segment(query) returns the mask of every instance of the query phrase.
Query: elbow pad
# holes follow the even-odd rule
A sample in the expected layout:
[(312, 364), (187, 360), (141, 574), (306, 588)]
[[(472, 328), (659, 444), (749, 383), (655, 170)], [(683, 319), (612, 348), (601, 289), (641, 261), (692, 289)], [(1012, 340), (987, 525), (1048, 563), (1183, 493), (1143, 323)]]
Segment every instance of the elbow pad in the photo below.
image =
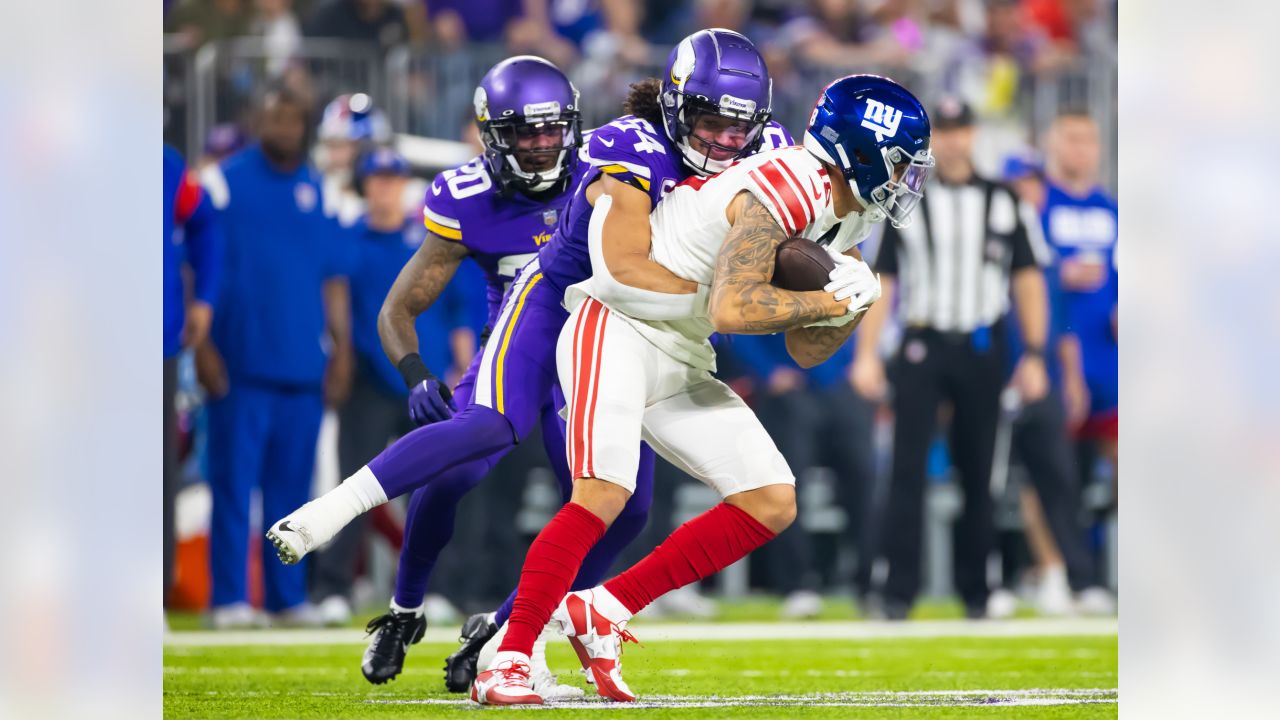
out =
[(671, 321), (706, 315), (709, 289), (706, 285), (699, 284), (697, 292), (688, 294), (671, 294), (632, 287), (619, 282), (609, 272), (602, 250), (604, 222), (612, 204), (611, 196), (602, 194), (596, 201), (588, 229), (588, 244), (593, 273), (590, 283), (590, 294), (611, 308), (636, 319), (654, 321)]

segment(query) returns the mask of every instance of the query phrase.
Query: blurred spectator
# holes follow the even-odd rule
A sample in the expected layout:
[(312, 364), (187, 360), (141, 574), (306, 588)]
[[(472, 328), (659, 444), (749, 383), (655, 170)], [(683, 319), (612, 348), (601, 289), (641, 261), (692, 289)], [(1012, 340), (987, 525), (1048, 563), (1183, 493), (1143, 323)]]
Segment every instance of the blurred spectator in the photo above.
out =
[(571, 30), (586, 35), (598, 21), (598, 13), (592, 13), (591, 2), (584, 0), (571, 0), (567, 2), (556, 2), (552, 0), (525, 0), (523, 13), (508, 24), (505, 35), (508, 49), (512, 54), (531, 54), (543, 57), (561, 67), (570, 67), (578, 57), (575, 43), (560, 33), (562, 26), (556, 23), (554, 11), (559, 5), (560, 14), (567, 23), (562, 27), (567, 31)]
[[(777, 42), (790, 50), (799, 63), (827, 68), (865, 71), (866, 66), (900, 66), (906, 64), (920, 44), (920, 32), (914, 21), (901, 16), (893, 18), (883, 27), (875, 17), (863, 12), (858, 0), (811, 0), (806, 14), (797, 16), (781, 28)], [(896, 0), (890, 0), (880, 8), (887, 15), (904, 12), (905, 6)]]
[[(180, 351), (202, 344), (207, 337), (212, 323), (216, 294), (221, 280), (223, 241), (212, 205), (188, 170), (184, 158), (173, 148), (165, 145), (163, 173), (164, 360), (163, 371), (164, 408), (163, 475), (164, 589), (166, 603), (172, 583), (175, 535), (174, 522), (174, 505), (179, 482), (177, 463), (177, 430), (175, 400)], [(183, 265), (190, 266), (195, 281), (188, 289), (183, 276)]]
[(392, 137), (391, 127), (384, 113), (374, 105), (372, 98), (364, 93), (340, 95), (325, 106), (317, 133), (319, 142), (314, 153), (315, 162), (324, 179), (325, 213), (337, 218), (342, 225), (349, 226), (363, 213), (363, 200), (354, 188), (355, 164), (359, 156), (372, 150), (377, 146), (390, 144)]
[[(402, 200), (411, 177), (408, 162), (392, 149), (380, 148), (367, 152), (358, 164), (357, 183), (367, 203), (367, 210), (349, 231), (354, 258), (350, 278), (353, 347), (355, 354), (355, 373), (348, 402), (339, 410), (338, 460), (340, 477), (348, 477), (393, 440), (413, 428), (406, 407), (407, 392), (400, 373), (383, 352), (376, 321), (390, 287), (425, 237), (426, 230), (417, 216), (406, 216)], [(325, 623), (341, 625), (350, 620), (352, 609), (350, 594), (358, 558), (372, 512), (351, 523), (315, 557), (311, 591)], [(463, 288), (446, 293), (415, 321), (422, 355), (431, 368), (449, 368), (446, 374), (455, 378), (470, 362), (475, 346), (475, 335), (469, 327)], [(455, 339), (455, 331), (466, 336)]]
[(202, 171), (206, 166), (219, 164), (228, 157), (242, 149), (247, 143), (247, 139), (240, 127), (233, 123), (222, 123), (211, 128), (206, 138), (203, 149), (196, 171)]
[(293, 12), (291, 0), (254, 0), (255, 14), (250, 25), (251, 34), (262, 36), (266, 52), (268, 76), (274, 78), (281, 76), (299, 47), (302, 37), (300, 24)]
[(208, 41), (240, 36), (248, 34), (250, 25), (249, 0), (183, 0), (174, 6), (165, 19), (165, 31), (184, 35), (186, 46), (194, 48)]
[(427, 8), (427, 17), (432, 34), (436, 40), (448, 50), (458, 50), (468, 42), (489, 43), (503, 42), (511, 24), (522, 19), (525, 15), (524, 3), (520, 0), (424, 0)]
[[(349, 389), (351, 369), (350, 308), (344, 268), (346, 262), (335, 222), (324, 215), (319, 174), (306, 162), (308, 126), (306, 102), (285, 90), (272, 90), (261, 101), (257, 125), (258, 142), (204, 173), (202, 181), (219, 214), (227, 245), (224, 279), (211, 338), (197, 350), (197, 372), (209, 395), (208, 475), (213, 500), (210, 547), (213, 590), (209, 622), (215, 629), (255, 624), (258, 615), (246, 601), (252, 491), (260, 488), (262, 515), (275, 518), (309, 498), (318, 432), (324, 405), (341, 405)], [(305, 566), (279, 564), (271, 544), (260, 542), (266, 608), (281, 624), (312, 624), (318, 619), (306, 599)]]
[(694, 0), (695, 13), (693, 30), (708, 28), (722, 28), (738, 32), (745, 33), (748, 20), (751, 13), (751, 0)]
[[(1022, 507), (1029, 545), (1036, 561), (1035, 604), (1041, 615), (1065, 615), (1077, 607), (1088, 612), (1110, 613), (1115, 605), (1106, 590), (1096, 586), (1098, 576), (1079, 521), (1081, 514), (1081, 493), (1068, 430), (1077, 428), (1089, 413), (1089, 397), (1084, 377), (1079, 340), (1069, 329), (1065, 299), (1052, 264), (1046, 264), (1046, 284), (1049, 292), (1051, 320), (1047, 340), (1046, 366), (1050, 380), (1050, 392), (1041, 400), (1023, 404), (1012, 424), (1012, 448), (1014, 456), (1025, 466), (1033, 486), (1023, 490)], [(1037, 165), (1021, 158), (1006, 163), (1006, 180), (1017, 189), (1025, 205), (1038, 213), (1045, 200), (1044, 176)], [(1023, 345), (1016, 324), (1010, 324), (1010, 364), (1018, 362)], [(1039, 234), (1043, 231), (1038, 222), (1027, 222), (1028, 233)], [(1071, 592), (1077, 593), (1074, 605)]]
[(1118, 222), (1116, 202), (1097, 184), (1101, 147), (1098, 125), (1087, 112), (1067, 110), (1056, 119), (1047, 135), (1048, 179), (1043, 216), (1045, 235), (1057, 256), (1057, 270), (1066, 301), (1069, 326), (1079, 339), (1091, 403), (1089, 416), (1081, 435), (1097, 443), (1100, 452), (1115, 468), (1118, 452), (1118, 324), (1117, 320), (1118, 276), (1115, 265)]
[(328, 0), (313, 10), (304, 27), (304, 34), (308, 37), (338, 38), (371, 43), (385, 49), (408, 40), (409, 34), (404, 12), (400, 5), (389, 0)]
[(926, 461), (942, 401), (951, 401), (950, 447), (965, 499), (963, 513), (953, 528), (956, 585), (969, 617), (986, 617), (988, 600), (987, 561), (994, 543), (990, 487), (1001, 392), (1005, 383), (1006, 341), (1002, 320), (1012, 291), (1025, 345), (1012, 381), (1027, 403), (1041, 399), (1049, 389), (1044, 360), (1048, 316), (1046, 290), (1016, 196), (1009, 188), (976, 175), (973, 166), (973, 112), (963, 103), (948, 99), (933, 111), (932, 149), (937, 161), (937, 180), (930, 183), (913, 223), (903, 228), (887, 227), (876, 260), (884, 294), (863, 320), (854, 380), (864, 397), (884, 397), (886, 376), (876, 348), (897, 288), (901, 288), (898, 304), (905, 326), (894, 375), (894, 447), (883, 553), (890, 567), (882, 593), (886, 617), (905, 618), (919, 590)]

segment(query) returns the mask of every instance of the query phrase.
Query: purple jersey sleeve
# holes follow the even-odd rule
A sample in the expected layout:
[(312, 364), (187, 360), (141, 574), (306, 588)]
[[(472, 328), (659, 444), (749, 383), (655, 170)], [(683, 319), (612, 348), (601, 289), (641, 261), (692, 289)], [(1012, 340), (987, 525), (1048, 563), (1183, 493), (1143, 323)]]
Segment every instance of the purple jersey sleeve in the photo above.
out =
[(430, 232), (446, 239), (461, 242), (471, 250), (475, 250), (463, 234), (463, 202), (493, 190), (492, 180), (485, 170), (482, 159), (478, 156), (467, 163), (437, 175), (426, 192), (423, 215), (424, 224)]
[(663, 179), (668, 175), (677, 176), (679, 159), (673, 156), (669, 145), (660, 131), (647, 121), (633, 116), (625, 116), (593, 131), (581, 157), (597, 172), (609, 175), (648, 193), (655, 206), (663, 194)]

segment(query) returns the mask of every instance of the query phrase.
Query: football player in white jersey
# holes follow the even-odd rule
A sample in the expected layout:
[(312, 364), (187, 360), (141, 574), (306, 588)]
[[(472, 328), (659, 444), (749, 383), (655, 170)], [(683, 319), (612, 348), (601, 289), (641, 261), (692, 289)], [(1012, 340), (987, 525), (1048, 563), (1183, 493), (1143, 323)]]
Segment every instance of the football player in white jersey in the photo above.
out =
[[(794, 476), (753, 412), (727, 385), (712, 376), (716, 360), (708, 339), (712, 333), (786, 333), (788, 351), (804, 367), (823, 362), (848, 338), (860, 316), (879, 297), (879, 282), (854, 249), (876, 221), (906, 224), (931, 166), (928, 117), (916, 98), (894, 81), (858, 74), (836, 81), (822, 91), (802, 146), (766, 152), (738, 161), (716, 177), (688, 179), (664, 198), (651, 217), (651, 258), (700, 290), (678, 298), (620, 283), (610, 275), (612, 256), (636, 250), (601, 243), (610, 199), (598, 198), (590, 229), (593, 277), (569, 289), (564, 302), (572, 311), (558, 342), (557, 367), (568, 401), (568, 453), (574, 488), (571, 502), (557, 515), (557, 548), (568, 579), (577, 571), (571, 559), (584, 555), (621, 510), (633, 489), (641, 438), (666, 459), (720, 492), (725, 502), (684, 524), (646, 558), (602, 586), (568, 594), (555, 609), (543, 596), (517, 597), (516, 602), (536, 606), (533, 623), (551, 617), (570, 639), (601, 695), (621, 702), (635, 698), (620, 676), (619, 659), (628, 619), (661, 594), (706, 577), (739, 560), (789, 526), (796, 514)], [(823, 290), (796, 293), (770, 285), (778, 244), (795, 235), (823, 243), (837, 264)], [(499, 652), (488, 671), (478, 675), (472, 697), (483, 702), (492, 685), (517, 682), (499, 669), (519, 659), (516, 652)], [(518, 695), (522, 689), (508, 688), (498, 695)]]

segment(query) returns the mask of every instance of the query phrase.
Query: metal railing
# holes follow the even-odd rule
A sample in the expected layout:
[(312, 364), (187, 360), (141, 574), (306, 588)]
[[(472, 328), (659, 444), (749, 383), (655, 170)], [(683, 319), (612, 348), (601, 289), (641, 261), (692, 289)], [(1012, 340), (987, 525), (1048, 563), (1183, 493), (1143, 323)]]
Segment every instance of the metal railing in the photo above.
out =
[(352, 41), (324, 38), (305, 39), (294, 46), (282, 48), (259, 37), (242, 37), (209, 42), (193, 52), (178, 49), (176, 40), (166, 42), (166, 61), (170, 60), (169, 45), (174, 45), (173, 62), (185, 61), (189, 70), (185, 142), (187, 152), (198, 149), (212, 127), (225, 122), (247, 123), (255, 99), (265, 88), (277, 83), (322, 103), (342, 93), (367, 92), (378, 98), (386, 96), (383, 54), (373, 45)]
[[(386, 110), (396, 133), (457, 140), (472, 114), (474, 89), (486, 70), (510, 53), (499, 44), (477, 44), (452, 52), (401, 45), (384, 52), (367, 43), (310, 37), (289, 48), (277, 48), (255, 36), (210, 42), (194, 51), (182, 47), (177, 36), (168, 36), (165, 45), (167, 140), (197, 151), (215, 123), (246, 121), (253, 99), (267, 83), (282, 83), (308, 94), (318, 106), (342, 92), (367, 92)], [(1104, 53), (1069, 67), (1036, 74), (1014, 70), (1000, 100), (991, 101), (994, 74), (1000, 72), (999, 62), (982, 56), (940, 67), (821, 67), (799, 63), (774, 79), (775, 118), (794, 132), (804, 127), (814, 98), (830, 80), (853, 71), (885, 73), (908, 85), (930, 106), (944, 94), (957, 93), (973, 101), (980, 116), (1006, 128), (1024, 145), (1039, 139), (1062, 107), (1085, 107), (1099, 120), (1104, 143), (1102, 176), (1108, 188), (1116, 188), (1116, 57)], [(585, 126), (592, 127), (618, 116), (630, 82), (661, 74), (666, 55), (657, 51), (640, 65), (606, 60), (581, 61), (567, 71), (579, 89)]]

